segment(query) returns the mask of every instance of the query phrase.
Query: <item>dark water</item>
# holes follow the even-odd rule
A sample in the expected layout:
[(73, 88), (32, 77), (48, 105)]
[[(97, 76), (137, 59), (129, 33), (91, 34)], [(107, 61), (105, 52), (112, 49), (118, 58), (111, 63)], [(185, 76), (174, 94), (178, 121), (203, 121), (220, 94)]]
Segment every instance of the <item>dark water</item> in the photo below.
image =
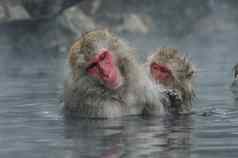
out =
[[(62, 57), (55, 57), (51, 59), (36, 59), (36, 61), (20, 58), (10, 62), (10, 56), (5, 58), (4, 66), (1, 68), (2, 72), (0, 79), (0, 157), (8, 158), (13, 157), (24, 158), (29, 157), (33, 158), (38, 157), (76, 158), (81, 157), (89, 158), (94, 157), (112, 158), (125, 157), (131, 158), (140, 157), (156, 157), (166, 158), (175, 157), (186, 158), (190, 157), (195, 158), (201, 157), (206, 158), (216, 157), (217, 158), (237, 157), (238, 153), (238, 106), (234, 99), (229, 87), (231, 81), (231, 69), (233, 64), (238, 61), (238, 54), (233, 44), (238, 40), (238, 36), (232, 34), (228, 36), (234, 40), (234, 43), (228, 43), (222, 40), (224, 36), (213, 36), (206, 45), (200, 41), (206, 36), (196, 37), (192, 43), (190, 39), (185, 39), (177, 45), (182, 46), (187, 45), (186, 49), (198, 69), (196, 84), (197, 99), (195, 99), (193, 106), (194, 115), (176, 116), (164, 118), (154, 117), (149, 118), (137, 117), (125, 118), (113, 120), (100, 120), (68, 119), (64, 118), (61, 111), (60, 94), (62, 93), (63, 75)], [(201, 43), (204, 47), (200, 47)]]
[(230, 89), (230, 85), (232, 81), (232, 68), (238, 61), (238, 48), (237, 44), (238, 38), (237, 26), (226, 12), (217, 11), (217, 14), (206, 17), (194, 25), (193, 32), (186, 35), (181, 38), (169, 38), (157, 36), (152, 36), (141, 38), (131, 36), (127, 37), (134, 46), (144, 46), (140, 49), (141, 57), (145, 56), (145, 52), (151, 52), (155, 47), (170, 46), (174, 46), (187, 53), (197, 68), (197, 76), (195, 81), (197, 97), (194, 101), (193, 106), (194, 114), (182, 116), (158, 117), (132, 117), (109, 120), (89, 120), (74, 118), (65, 118), (61, 112), (62, 105), (61, 98), (63, 83), (65, 55), (59, 56), (51, 56), (44, 51), (52, 52), (46, 48), (39, 50), (33, 47), (34, 55), (30, 55), (28, 47), (26, 55), (22, 47), (19, 55), (19, 47), (13, 48), (6, 37), (1, 38), (0, 79), (0, 157), (7, 158), (40, 158), (44, 157), (61, 158), (117, 158), (121, 157), (130, 158), (191, 158), (236, 158), (238, 155), (238, 102), (235, 98)]

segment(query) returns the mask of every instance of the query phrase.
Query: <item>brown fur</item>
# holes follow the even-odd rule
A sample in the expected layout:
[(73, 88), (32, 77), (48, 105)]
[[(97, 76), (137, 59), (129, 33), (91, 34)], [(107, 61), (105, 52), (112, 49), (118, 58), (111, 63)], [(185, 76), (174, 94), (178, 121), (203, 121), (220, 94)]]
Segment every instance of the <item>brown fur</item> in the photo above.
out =
[[(80, 116), (89, 117), (101, 117), (105, 118), (112, 117), (118, 117), (126, 115), (141, 114), (145, 108), (145, 105), (150, 104), (160, 113), (162, 109), (158, 93), (155, 90), (151, 83), (151, 81), (146, 74), (143, 67), (137, 63), (135, 56), (135, 51), (131, 48), (123, 41), (106, 30), (99, 30), (83, 34), (81, 38), (72, 45), (69, 54), (69, 61), (71, 72), (69, 78), (65, 83), (65, 92), (64, 99), (66, 111), (78, 113)], [(105, 87), (100, 81), (88, 76), (85, 70), (88, 60), (96, 54), (101, 48), (105, 48), (111, 51), (118, 60), (118, 67), (124, 79), (124, 83), (118, 90), (111, 90)]]
[(164, 82), (159, 81), (159, 84), (163, 85), (165, 88), (174, 89), (180, 96), (182, 100), (183, 104), (182, 106), (181, 104), (181, 111), (190, 111), (192, 98), (195, 96), (192, 84), (192, 81), (194, 77), (194, 67), (187, 58), (178, 52), (178, 50), (174, 48), (162, 48), (158, 50), (153, 55), (148, 58), (147, 65), (151, 63), (164, 64), (169, 68), (172, 72), (173, 77), (172, 80)]
[[(88, 59), (94, 55), (95, 55), (96, 51), (100, 49), (100, 47), (111, 47), (108, 49), (115, 50), (120, 50), (117, 55), (118, 55), (122, 58), (121, 62), (123, 62), (123, 60), (132, 60), (134, 63), (134, 50), (130, 48), (126, 48), (127, 47), (125, 43), (123, 41), (119, 41), (116, 36), (110, 33), (106, 30), (102, 30), (104, 31), (93, 31), (88, 33), (84, 33), (80, 39), (76, 41), (75, 42), (70, 49), (69, 54), (69, 63), (73, 72), (73, 73), (75, 80), (79, 79), (78, 73), (77, 73), (80, 69), (80, 67), (84, 68), (83, 67)], [(119, 46), (123, 44), (124, 48), (122, 48), (122, 46)], [(124, 51), (126, 52), (128, 53), (124, 53)], [(94, 47), (99, 47), (97, 48)], [(122, 49), (127, 49), (125, 50)]]

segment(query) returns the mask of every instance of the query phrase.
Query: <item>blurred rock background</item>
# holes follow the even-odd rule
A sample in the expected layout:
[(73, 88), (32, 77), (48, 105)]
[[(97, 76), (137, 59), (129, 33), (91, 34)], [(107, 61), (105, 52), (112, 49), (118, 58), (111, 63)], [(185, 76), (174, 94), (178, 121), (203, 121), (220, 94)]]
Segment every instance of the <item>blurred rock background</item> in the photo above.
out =
[[(200, 30), (210, 31), (217, 31), (225, 29), (232, 29), (238, 26), (237, 23), (232, 24), (225, 22), (228, 20), (238, 21), (238, 12), (236, 8), (238, 7), (238, 1), (234, 0), (205, 0), (151, 0), (62, 0), (0, 0), (0, 52), (14, 52), (21, 56), (28, 53), (27, 58), (36, 56), (34, 52), (41, 54), (46, 54), (57, 55), (66, 53), (70, 44), (79, 37), (82, 32), (93, 30), (99, 28), (107, 28), (118, 34), (128, 37), (136, 41), (137, 38), (149, 38), (155, 36), (163, 38), (174, 38), (179, 39), (188, 36), (191, 32)], [(223, 13), (229, 11), (229, 16), (225, 17)], [(213, 12), (217, 12), (217, 14), (210, 14)], [(220, 25), (215, 25), (217, 23)]]

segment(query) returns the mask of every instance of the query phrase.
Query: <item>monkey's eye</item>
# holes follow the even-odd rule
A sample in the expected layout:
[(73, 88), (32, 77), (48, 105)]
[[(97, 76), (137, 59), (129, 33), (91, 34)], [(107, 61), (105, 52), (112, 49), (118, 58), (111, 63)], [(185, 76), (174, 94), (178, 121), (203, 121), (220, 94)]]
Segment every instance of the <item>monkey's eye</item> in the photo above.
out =
[(159, 67), (160, 71), (165, 73), (170, 72), (168, 68), (164, 66), (161, 66)]
[(159, 69), (158, 64), (154, 63), (152, 63), (151, 66), (152, 69)]
[(101, 61), (106, 59), (107, 55), (108, 57), (108, 52), (106, 51), (102, 53), (99, 57), (99, 58)]
[(153, 70), (154, 69), (163, 73), (170, 73), (171, 72), (167, 66), (165, 65), (153, 63), (152, 64), (151, 66)]
[(92, 63), (88, 66), (86, 67), (86, 71), (89, 71), (97, 66), (97, 64), (98, 63), (94, 62)]
[(193, 74), (194, 76), (194, 71), (189, 72), (186, 76), (188, 78), (192, 78)]

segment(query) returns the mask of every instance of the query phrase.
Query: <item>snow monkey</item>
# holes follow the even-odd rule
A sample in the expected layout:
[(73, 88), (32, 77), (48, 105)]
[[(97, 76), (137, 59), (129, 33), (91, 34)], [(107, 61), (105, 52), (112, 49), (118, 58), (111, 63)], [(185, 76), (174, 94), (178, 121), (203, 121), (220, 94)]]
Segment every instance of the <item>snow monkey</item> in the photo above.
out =
[(159, 115), (165, 112), (164, 111), (160, 96), (152, 81), (149, 77), (144, 69), (144, 66), (136, 61), (136, 57), (135, 50), (128, 46), (127, 43), (115, 35), (106, 30), (97, 30), (83, 34), (80, 39), (73, 44), (69, 52), (68, 59), (70, 70), (71, 71), (65, 83), (64, 92), (64, 108), (66, 112), (75, 113), (82, 117), (101, 118), (106, 118), (119, 117), (129, 115), (138, 115), (146, 112)]
[(180, 53), (177, 49), (171, 48), (161, 48), (154, 53), (148, 57), (145, 65), (150, 74), (150, 76), (156, 83), (158, 85), (162, 88), (169, 98), (171, 104), (169, 108), (174, 111), (181, 113), (186, 113), (190, 112), (191, 108), (191, 102), (194, 96), (194, 92), (192, 83), (194, 76), (194, 71), (195, 73), (194, 67), (188, 59)]

